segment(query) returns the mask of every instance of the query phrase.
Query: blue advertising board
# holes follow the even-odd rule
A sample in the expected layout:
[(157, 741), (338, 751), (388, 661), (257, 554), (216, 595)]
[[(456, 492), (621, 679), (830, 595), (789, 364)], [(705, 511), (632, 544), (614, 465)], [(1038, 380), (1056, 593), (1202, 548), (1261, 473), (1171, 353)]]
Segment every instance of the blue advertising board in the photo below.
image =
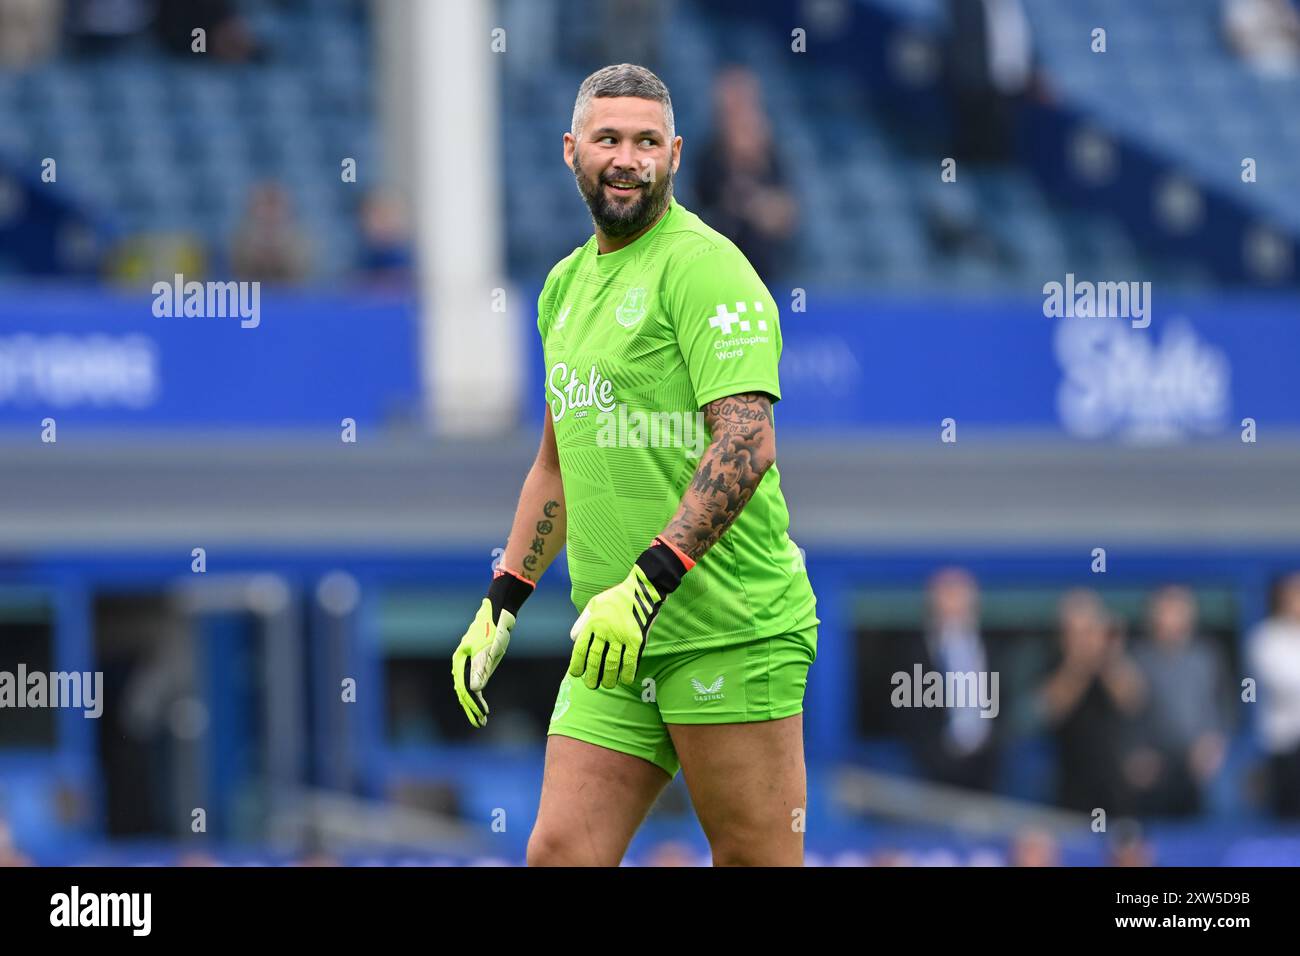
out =
[[(776, 414), (783, 433), (850, 428), (938, 435), (945, 418), (959, 427), (1019, 429), (1049, 437), (1130, 442), (1166, 442), (1239, 434), (1244, 418), (1253, 418), (1258, 429), (1300, 429), (1300, 388), (1295, 383), (1294, 363), (1300, 355), (1300, 297), (1282, 295), (1165, 298), (1158, 287), (1143, 303), (1143, 317), (1048, 316), (1048, 297), (998, 298), (898, 297), (832, 294), (809, 288), (802, 297), (803, 311), (793, 311), (776, 289), (784, 341), (779, 375), (784, 396)], [(531, 422), (544, 401), (542, 355), (532, 316), (524, 317), (531, 344), (527, 395), (523, 421)]]
[(418, 409), (419, 384), (414, 303), (408, 294), (375, 292), (293, 294), (259, 289), (256, 297), (232, 298), (217, 316), (203, 302), (202, 317), (173, 308), (172, 296), (33, 286), (6, 286), (0, 301), (0, 427), (26, 427), (49, 415), (59, 423), (120, 428), (337, 427), (344, 417), (369, 425), (410, 416)]

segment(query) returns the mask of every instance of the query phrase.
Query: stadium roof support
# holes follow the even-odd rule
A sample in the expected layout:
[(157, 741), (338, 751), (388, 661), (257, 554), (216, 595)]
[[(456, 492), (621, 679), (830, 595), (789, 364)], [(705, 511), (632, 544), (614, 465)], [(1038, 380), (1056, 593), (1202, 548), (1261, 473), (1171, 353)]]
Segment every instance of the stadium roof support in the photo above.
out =
[(489, 435), (511, 428), (517, 420), (522, 352), (516, 314), (520, 306), (504, 275), (503, 174), (499, 151), (498, 57), (507, 55), (509, 41), (491, 20), (493, 7), (478, 0), (394, 0), (374, 4), (382, 74), (384, 139), (394, 156), (387, 171), (410, 204), (418, 251), (422, 369), (428, 421), (440, 435)]

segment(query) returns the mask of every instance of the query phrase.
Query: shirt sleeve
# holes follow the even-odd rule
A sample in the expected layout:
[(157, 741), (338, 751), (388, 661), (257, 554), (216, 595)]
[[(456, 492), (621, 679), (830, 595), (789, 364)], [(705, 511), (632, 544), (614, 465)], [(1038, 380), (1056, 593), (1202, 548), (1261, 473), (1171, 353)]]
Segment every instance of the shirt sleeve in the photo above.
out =
[(750, 392), (764, 392), (780, 400), (778, 368), (782, 345), (777, 305), (751, 265), (734, 246), (722, 246), (703, 253), (670, 272), (670, 283), (666, 291), (670, 318), (694, 389), (697, 408), (728, 395)]

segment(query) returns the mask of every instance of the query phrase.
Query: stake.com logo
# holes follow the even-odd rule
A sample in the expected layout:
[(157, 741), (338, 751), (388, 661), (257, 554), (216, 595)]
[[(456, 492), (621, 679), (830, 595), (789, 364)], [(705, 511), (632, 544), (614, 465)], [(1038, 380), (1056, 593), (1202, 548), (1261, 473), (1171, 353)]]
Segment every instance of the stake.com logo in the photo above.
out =
[(548, 389), (554, 397), (550, 404), (554, 422), (559, 422), (569, 409), (579, 410), (574, 417), (581, 417), (587, 414), (586, 409), (594, 407), (603, 412), (611, 412), (615, 407), (613, 382), (602, 375), (593, 363), (584, 381), (578, 367), (570, 368), (565, 362), (559, 362), (549, 370), (547, 381)]

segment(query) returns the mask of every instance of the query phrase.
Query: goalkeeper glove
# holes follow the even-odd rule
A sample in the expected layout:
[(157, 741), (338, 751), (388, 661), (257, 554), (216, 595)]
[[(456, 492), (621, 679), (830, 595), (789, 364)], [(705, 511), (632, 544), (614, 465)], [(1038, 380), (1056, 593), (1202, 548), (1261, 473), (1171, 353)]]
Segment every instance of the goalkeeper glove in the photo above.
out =
[(641, 554), (623, 582), (592, 597), (572, 628), (570, 637), (574, 642), (569, 671), (572, 677), (582, 677), (589, 690), (600, 686), (611, 690), (618, 681), (632, 687), (648, 633), (666, 597), (674, 591), (695, 562), (658, 536), (651, 547)]
[(533, 592), (535, 584), (502, 567), (497, 571), (476, 615), (452, 656), (452, 672), (455, 691), (469, 721), (477, 728), (486, 725), (489, 708), (481, 692), (506, 652), (511, 632), (522, 604)]

